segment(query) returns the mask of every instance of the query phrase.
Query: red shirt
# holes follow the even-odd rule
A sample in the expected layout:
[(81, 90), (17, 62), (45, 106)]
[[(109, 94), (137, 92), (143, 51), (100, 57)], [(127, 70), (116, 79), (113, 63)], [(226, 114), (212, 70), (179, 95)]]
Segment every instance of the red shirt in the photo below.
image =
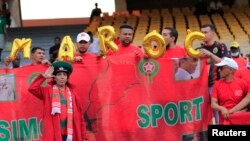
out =
[(250, 68), (245, 67), (245, 68), (240, 69), (236, 71), (235, 76), (239, 78), (244, 79), (250, 86)]
[[(109, 50), (107, 54), (108, 55), (129, 55), (134, 54), (136, 56), (143, 57), (144, 54), (142, 50), (138, 47), (132, 44), (131, 44), (128, 46), (122, 46), (122, 44), (119, 44), (118, 47), (119, 50), (116, 52), (112, 52)], [(136, 55), (137, 54), (139, 55)]]
[(164, 58), (183, 58), (187, 57), (187, 54), (184, 48), (185, 47), (178, 46), (176, 45), (175, 47), (167, 49), (164, 54), (163, 57)]
[(85, 60), (97, 58), (98, 57), (94, 54), (86, 52), (87, 53), (81, 54), (77, 52), (73, 55), (75, 56), (73, 57), (80, 56), (82, 57), (82, 61), (74, 61), (74, 63), (83, 63), (84, 61)]
[[(245, 81), (236, 77), (235, 77), (233, 81), (229, 82), (227, 82), (224, 80), (219, 80), (214, 83), (213, 91), (212, 93), (212, 97), (218, 100), (218, 104), (228, 109), (230, 109), (237, 105), (247, 94), (250, 91), (249, 86)], [(220, 123), (224, 124), (223, 123), (223, 119), (221, 113), (220, 114)]]
[(235, 58), (232, 57), (233, 60), (236, 61), (237, 65), (238, 64), (239, 69), (244, 68), (245, 68), (247, 64), (247, 60), (245, 60), (245, 59), (241, 57)]

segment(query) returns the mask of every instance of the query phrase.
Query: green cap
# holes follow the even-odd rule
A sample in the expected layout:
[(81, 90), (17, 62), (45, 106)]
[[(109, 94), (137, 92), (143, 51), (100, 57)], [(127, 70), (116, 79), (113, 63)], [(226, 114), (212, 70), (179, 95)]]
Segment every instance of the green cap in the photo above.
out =
[(54, 68), (54, 75), (58, 73), (59, 72), (65, 72), (69, 75), (72, 73), (73, 69), (71, 64), (67, 62), (61, 61), (57, 61), (52, 64), (52, 65)]

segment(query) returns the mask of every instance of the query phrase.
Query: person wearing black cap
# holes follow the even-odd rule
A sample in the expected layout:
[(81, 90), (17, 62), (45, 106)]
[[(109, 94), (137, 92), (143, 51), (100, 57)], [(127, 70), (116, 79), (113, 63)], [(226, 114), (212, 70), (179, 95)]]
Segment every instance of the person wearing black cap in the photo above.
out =
[[(50, 141), (78, 141), (87, 140), (83, 112), (82, 106), (79, 99), (76, 94), (72, 85), (68, 81), (69, 78), (73, 70), (72, 65), (66, 62), (60, 61), (54, 63), (42, 74), (38, 75), (30, 85), (28, 90), (35, 96), (43, 101), (43, 105), (44, 109), (43, 114), (43, 140)], [(41, 86), (44, 81), (50, 78), (53, 80), (50, 84), (48, 83), (45, 87)]]

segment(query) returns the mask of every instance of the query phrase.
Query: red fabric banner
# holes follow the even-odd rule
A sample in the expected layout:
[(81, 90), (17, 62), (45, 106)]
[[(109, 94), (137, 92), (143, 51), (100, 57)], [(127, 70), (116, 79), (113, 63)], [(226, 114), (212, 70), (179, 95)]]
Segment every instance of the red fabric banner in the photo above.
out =
[(228, 124), (235, 125), (250, 125), (250, 119), (249, 121), (250, 113), (250, 112), (236, 112), (238, 113), (231, 114), (228, 120), (227, 119)]
[[(199, 61), (196, 70), (195, 78), (187, 80), (176, 80), (175, 76), (180, 60), (176, 59), (168, 59), (162, 58), (157, 60), (149, 59), (140, 59), (129, 54), (125, 55), (113, 56), (99, 59), (87, 59), (81, 64), (73, 64), (74, 69), (69, 82), (77, 86), (78, 91), (85, 108), (85, 118), (88, 125), (90, 141), (100, 140), (103, 141), (132, 141), (143, 140), (148, 141), (157, 140), (169, 140), (173, 141), (188, 140), (193, 138), (198, 134), (200, 138), (206, 138), (206, 131), (211, 120), (211, 112), (207, 87), (207, 70), (203, 61)], [(0, 101), (0, 134), (3, 134), (0, 139), (9, 140), (16, 140), (20, 139), (29, 140), (41, 140), (42, 130), (42, 102), (27, 92), (28, 85), (37, 72), (43, 72), (49, 66), (26, 66), (21, 68), (9, 70), (1, 70), (1, 76), (7, 77), (14, 86), (15, 96), (15, 100)]]

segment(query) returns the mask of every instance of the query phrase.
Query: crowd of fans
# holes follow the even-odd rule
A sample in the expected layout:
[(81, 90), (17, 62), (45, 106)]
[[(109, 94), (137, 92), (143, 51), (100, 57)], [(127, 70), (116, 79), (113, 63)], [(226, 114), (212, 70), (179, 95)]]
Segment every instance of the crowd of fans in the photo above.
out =
[[(213, 24), (203, 24), (200, 30), (205, 36), (202, 45), (196, 50), (199, 50), (201, 54), (201, 59), (206, 59), (209, 67), (208, 89), (211, 99), (211, 106), (214, 110), (214, 124), (223, 124), (224, 120), (228, 119), (230, 114), (237, 112), (246, 111), (250, 102), (250, 66), (250, 54), (247, 54), (247, 59), (241, 56), (240, 44), (237, 42), (232, 42), (229, 49), (225, 44), (215, 40), (216, 28)], [(53, 93), (58, 94), (62, 94), (68, 102), (71, 102), (71, 98), (70, 92), (72, 89), (67, 82), (69, 77), (72, 72), (72, 65), (57, 60), (58, 51), (61, 44), (61, 37), (55, 37), (54, 44), (49, 50), (50, 58), (48, 59), (45, 58), (45, 50), (41, 47), (32, 47), (31, 54), (32, 63), (29, 65), (48, 65), (48, 69), (35, 80), (31, 85), (29, 89), (30, 92), (39, 98), (43, 97), (43, 95)], [(184, 47), (176, 44), (178, 37), (178, 31), (172, 27), (166, 27), (160, 32), (167, 44), (166, 49), (162, 58), (180, 58), (177, 63), (177, 67), (175, 71), (175, 80), (189, 80), (197, 78), (195, 74), (198, 59), (188, 56)], [(101, 53), (98, 39), (93, 36), (91, 32), (80, 32), (77, 36), (75, 43), (76, 48), (76, 52), (74, 55), (74, 63), (84, 63), (84, 60), (90, 58), (97, 58), (103, 55)], [(142, 48), (140, 48), (133, 44), (134, 28), (128, 24), (121, 24), (119, 31), (117, 45), (120, 51), (116, 52), (108, 51), (107, 55), (118, 55), (131, 53), (134, 57), (145, 58), (149, 57)], [(216, 0), (212, 1), (209, 5), (209, 10), (205, 10), (208, 8), (200, 8), (206, 6), (202, 0), (196, 5), (195, 15), (213, 13), (223, 14), (221, 1)], [(76, 136), (74, 131), (72, 135), (67, 131), (76, 126), (81, 126), (68, 124), (66, 128), (61, 129), (61, 135), (64, 141)], [(7, 68), (12, 61), (14, 68), (20, 67), (20, 56), (13, 60), (7, 56), (4, 61)], [(64, 115), (64, 118), (72, 118), (70, 113), (66, 111), (64, 104), (59, 109), (63, 110), (59, 112), (57, 111), (59, 107), (53, 106), (54, 114), (57, 113)], [(52, 76), (55, 82), (49, 89), (40, 87), (42, 81)], [(101, 11), (96, 5), (96, 10), (93, 10), (91, 17), (91, 21), (94, 16), (100, 16)], [(45, 104), (49, 101), (54, 103), (59, 102), (58, 99), (44, 97), (43, 99)], [(79, 110), (79, 105), (73, 105), (73, 111), (78, 113), (78, 116), (83, 116)], [(48, 114), (43, 117), (48, 121), (52, 119), (53, 114)], [(4, 15), (6, 23), (9, 28), (10, 22)], [(46, 112), (51, 113), (51, 108), (45, 108)], [(45, 124), (47, 129), (52, 127), (50, 124)], [(84, 137), (79, 137), (80, 140), (85, 139), (85, 135)], [(5, 26), (0, 32), (6, 30)], [(36, 89), (44, 89), (46, 90), (39, 91)], [(44, 133), (47, 135), (53, 135), (50, 133)], [(6, 8), (6, 4), (2, 9)], [(74, 97), (73, 92), (71, 97)], [(45, 141), (47, 136), (44, 136)], [(76, 121), (80, 123), (82, 121)]]

